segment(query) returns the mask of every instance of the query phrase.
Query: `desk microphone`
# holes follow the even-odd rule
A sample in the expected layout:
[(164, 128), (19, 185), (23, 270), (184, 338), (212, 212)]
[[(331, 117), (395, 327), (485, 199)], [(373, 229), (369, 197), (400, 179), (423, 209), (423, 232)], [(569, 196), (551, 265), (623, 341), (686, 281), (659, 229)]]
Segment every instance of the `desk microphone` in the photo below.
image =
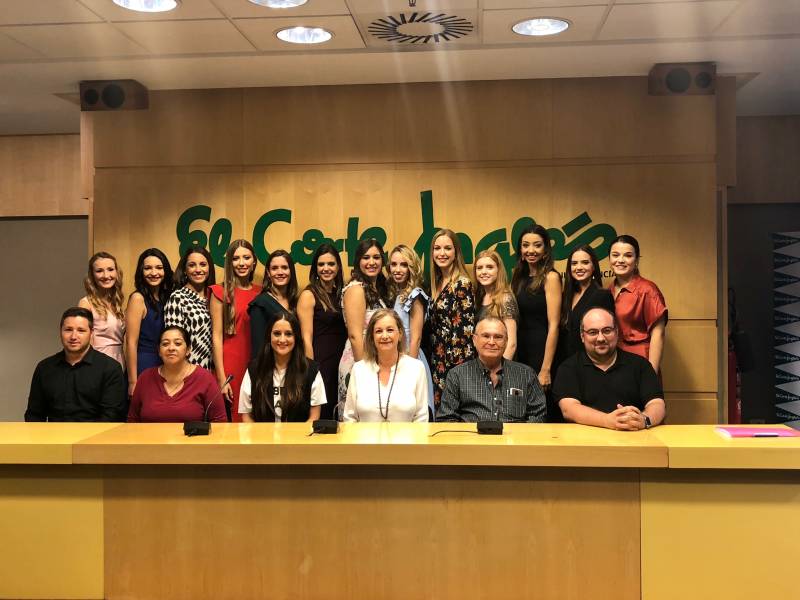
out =
[[(203, 421), (190, 421), (184, 423), (184, 434), (189, 437), (195, 436), (206, 435), (210, 434), (211, 425), (208, 421), (208, 412), (213, 403), (218, 398), (214, 397), (211, 402), (208, 403), (204, 412)], [(220, 389), (218, 395), (222, 395), (222, 389), (234, 380), (234, 376), (229, 374)]]

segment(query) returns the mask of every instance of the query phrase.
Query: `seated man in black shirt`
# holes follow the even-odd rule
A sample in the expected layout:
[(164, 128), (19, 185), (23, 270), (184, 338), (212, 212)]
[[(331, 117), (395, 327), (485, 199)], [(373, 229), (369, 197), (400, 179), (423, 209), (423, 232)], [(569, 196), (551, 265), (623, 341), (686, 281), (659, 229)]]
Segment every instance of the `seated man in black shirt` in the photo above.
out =
[(451, 369), (447, 376), (444, 394), (436, 417), (436, 421), (463, 422), (476, 422), (484, 420), (496, 420), (504, 422), (543, 422), (545, 415), (545, 396), (535, 372), (526, 365), (502, 358), (509, 338), (503, 320), (493, 317), (486, 317), (476, 324), (473, 340), (478, 356)]
[(560, 365), (554, 387), (554, 395), (566, 420), (588, 425), (631, 431), (644, 429), (660, 424), (666, 415), (662, 389), (658, 377), (649, 362), (640, 356), (617, 349), (618, 331), (615, 316), (604, 308), (595, 308), (586, 312), (581, 323), (581, 336), (585, 351), (575, 354)]
[(60, 328), (63, 350), (43, 360), (37, 365), (32, 379), (25, 421), (109, 422), (124, 421), (126, 416), (126, 387), (121, 368), (117, 361), (91, 348), (93, 314), (87, 309), (75, 307), (67, 310), (62, 315)]

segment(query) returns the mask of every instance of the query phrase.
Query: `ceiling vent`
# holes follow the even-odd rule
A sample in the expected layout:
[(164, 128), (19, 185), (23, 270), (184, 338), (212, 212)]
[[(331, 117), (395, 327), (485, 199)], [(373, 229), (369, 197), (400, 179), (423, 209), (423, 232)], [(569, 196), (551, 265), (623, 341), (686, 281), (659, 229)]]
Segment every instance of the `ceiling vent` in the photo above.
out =
[(474, 24), (469, 20), (462, 17), (436, 12), (415, 12), (408, 15), (404, 13), (377, 18), (372, 21), (368, 27), (368, 31), (372, 36), (385, 42), (411, 45), (444, 43), (460, 39), (474, 32)]

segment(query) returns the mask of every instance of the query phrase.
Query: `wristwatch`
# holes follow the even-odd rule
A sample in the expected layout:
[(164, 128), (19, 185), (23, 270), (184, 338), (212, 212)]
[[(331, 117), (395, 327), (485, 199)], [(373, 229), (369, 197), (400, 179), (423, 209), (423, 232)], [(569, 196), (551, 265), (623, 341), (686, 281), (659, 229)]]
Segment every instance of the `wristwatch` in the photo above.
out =
[(647, 429), (651, 428), (652, 424), (652, 422), (649, 416), (645, 415), (644, 414), (644, 419), (645, 429)]

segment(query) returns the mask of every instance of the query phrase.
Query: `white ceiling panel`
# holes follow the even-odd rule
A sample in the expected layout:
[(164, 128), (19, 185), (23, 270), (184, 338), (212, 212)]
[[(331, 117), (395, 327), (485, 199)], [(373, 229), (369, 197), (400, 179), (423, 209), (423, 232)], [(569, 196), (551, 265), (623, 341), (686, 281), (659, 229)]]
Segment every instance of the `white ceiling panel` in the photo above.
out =
[(420, 11), (428, 11), (439, 10), (443, 11), (464, 10), (478, 10), (478, 0), (417, 0), (415, 7), (409, 8), (409, 0), (348, 0), (348, 3), (354, 15), (363, 14), (390, 14), (399, 12)]
[(558, 8), (567, 6), (608, 5), (610, 0), (483, 0), (482, 7), (487, 10), (508, 9), (535, 8)]
[[(352, 18), (348, 16), (307, 17), (299, 16), (298, 17), (251, 19), (239, 19), (234, 22), (250, 40), (262, 51), (322, 52), (329, 50), (365, 48), (364, 44), (360, 34)], [(334, 37), (326, 43), (305, 45), (299, 44), (294, 44), (281, 41), (275, 36), (278, 30), (296, 26), (320, 27), (331, 31)]]
[(614, 5), (599, 36), (599, 39), (646, 39), (703, 37), (710, 36), (713, 31), (739, 4), (737, 0), (712, 0), (704, 2), (679, 2), (656, 4)]
[(178, 6), (171, 11), (156, 13), (146, 13), (129, 10), (116, 5), (110, 0), (81, 0), (81, 2), (108, 21), (143, 21), (189, 19), (220, 18), (224, 16), (215, 7), (211, 0), (180, 0)]
[[(592, 39), (606, 10), (605, 6), (585, 6), (583, 7), (567, 7), (561, 8), (554, 12), (553, 9), (530, 9), (485, 11), (483, 19), (483, 41), (487, 44), (504, 44), (508, 43), (523, 44), (533, 44), (561, 42), (587, 41)], [(539, 37), (518, 35), (511, 30), (512, 26), (522, 20), (537, 17), (558, 17), (570, 21), (570, 27), (566, 31), (556, 35)]]
[(101, 57), (138, 55), (145, 54), (146, 50), (124, 36), (111, 25), (102, 23), (91, 24), (49, 25), (13, 27), (3, 27), (0, 31), (20, 42), (39, 51), (49, 57)]
[(118, 23), (116, 27), (154, 54), (181, 54), (245, 52), (251, 52), (256, 50), (228, 20), (208, 20), (194, 21), (183, 20), (179, 21), (140, 23)]
[(96, 22), (101, 20), (98, 16), (75, 0), (0, 0), (0, 25), (20, 24), (73, 23)]
[(34, 58), (41, 58), (43, 55), (35, 51), (0, 33), (0, 61), (9, 61), (22, 60)]
[(246, 0), (213, 0), (217, 7), (228, 16), (232, 18), (279, 18), (301, 16), (349, 15), (350, 13), (344, 0), (310, 0), (304, 5), (288, 9), (275, 9), (254, 4)]
[(715, 31), (715, 35), (764, 35), (787, 34), (800, 34), (800, 0), (771, 0), (767, 2), (750, 0), (746, 2), (737, 10)]

